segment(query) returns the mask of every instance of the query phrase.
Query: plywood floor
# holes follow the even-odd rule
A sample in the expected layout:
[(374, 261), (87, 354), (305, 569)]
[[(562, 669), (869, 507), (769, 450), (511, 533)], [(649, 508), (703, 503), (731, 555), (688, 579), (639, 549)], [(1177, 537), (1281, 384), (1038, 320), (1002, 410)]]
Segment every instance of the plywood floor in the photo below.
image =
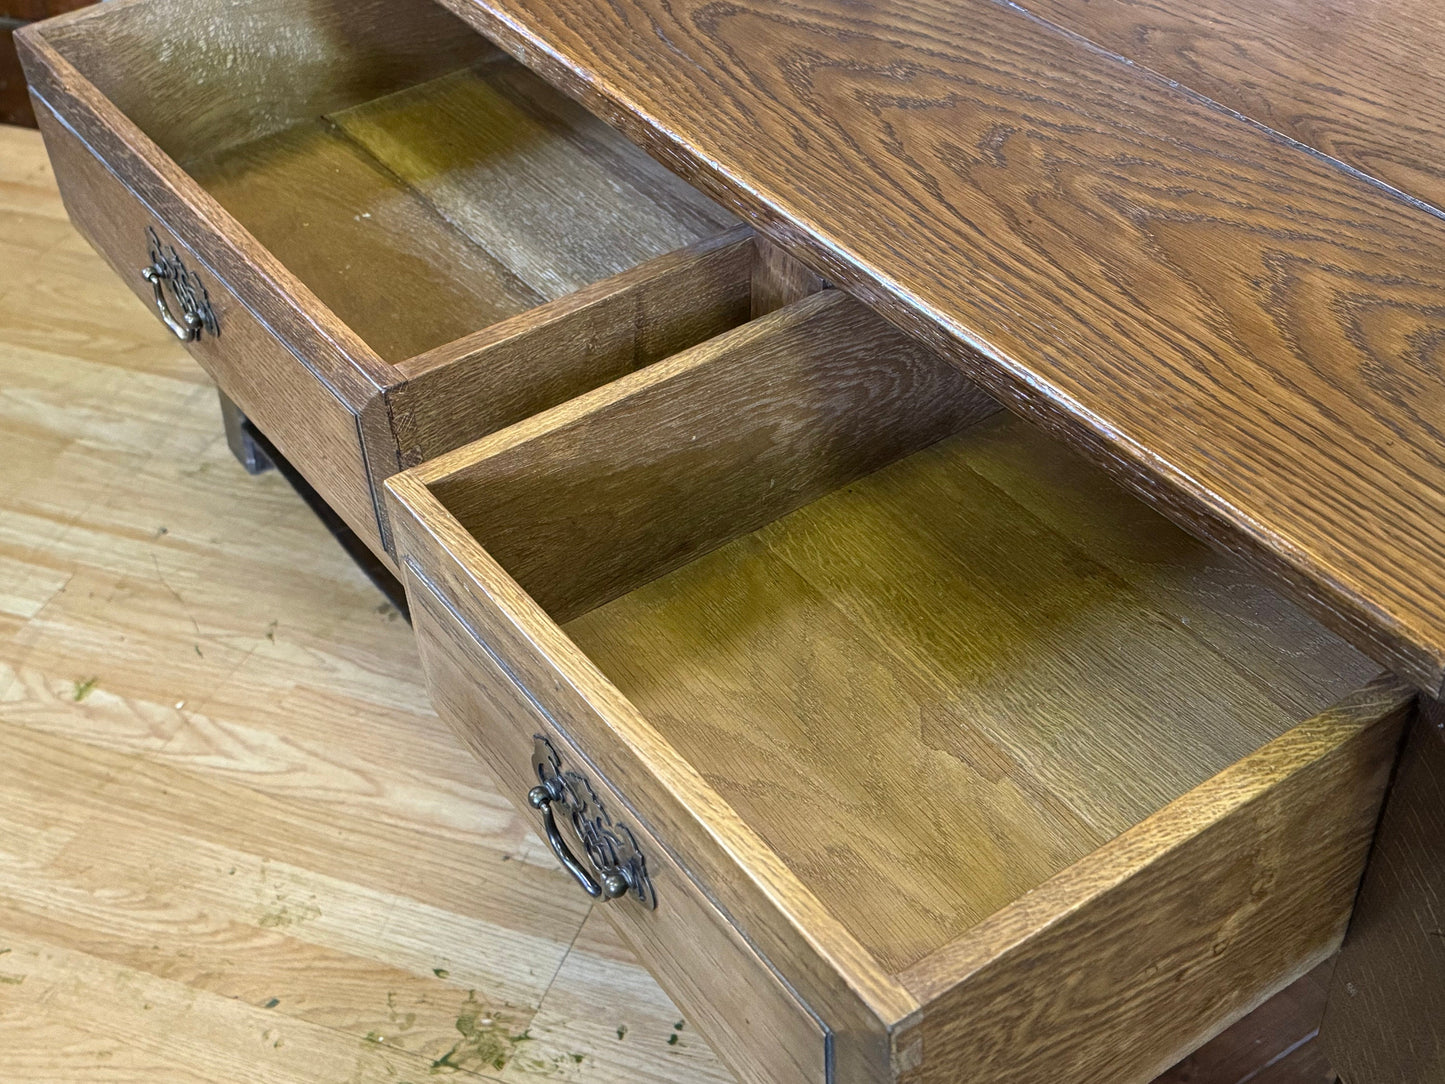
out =
[[(212, 388), (186, 355), (67, 225), (36, 133), (0, 127), (0, 1082), (401, 1084), (451, 1078), (705, 1084), (732, 1079), (461, 748), (427, 708), (408, 627), (348, 562), (277, 475), (248, 479), (227, 453)], [(1206, 1084), (1319, 1084), (1327, 1073), (1297, 1019), (1318, 1018), (1317, 994), (1300, 986), (1305, 1007), (1191, 1061), (1168, 1079)], [(1266, 1073), (1254, 1075), (1263, 1048), (1282, 1053)]]

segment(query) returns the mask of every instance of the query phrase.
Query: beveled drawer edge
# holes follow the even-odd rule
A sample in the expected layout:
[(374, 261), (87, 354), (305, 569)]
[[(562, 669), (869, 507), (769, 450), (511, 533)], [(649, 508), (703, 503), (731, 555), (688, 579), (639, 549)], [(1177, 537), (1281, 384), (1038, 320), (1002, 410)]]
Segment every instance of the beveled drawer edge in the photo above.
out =
[[(970, 974), (1052, 926), (1091, 896), (1123, 883), (1135, 870), (1165, 857), (1199, 835), (1189, 824), (1213, 823), (1269, 795), (1273, 788), (1395, 714), (1407, 711), (1415, 701), (1415, 689), (1405, 680), (1385, 672), (1316, 715), (1299, 722), (1277, 738), (1188, 791), (1119, 836), (1084, 857), (903, 973), (904, 980), (931, 999), (940, 991), (931, 987), (932, 978), (945, 958), (957, 972)], [(1344, 726), (1350, 733), (1334, 739), (1319, 732)]]
[[(900, 974), (899, 978), (925, 1007), (898, 1031), (900, 1046), (927, 1040), (927, 1025), (934, 1006), (986, 997), (987, 978), (1019, 970), (1021, 957), (1059, 962), (1049, 939), (1100, 940), (1100, 923), (1107, 924), (1129, 887), (1173, 864), (1186, 866), (1223, 835), (1241, 833), (1238, 851), (1246, 851), (1271, 831), (1331, 834), (1326, 842), (1348, 849), (1343, 854), (1324, 847), (1316, 863), (1325, 870), (1297, 882), (1312, 885), (1333, 872), (1334, 903), (1310, 897), (1315, 915), (1288, 913), (1293, 921), (1277, 932), (1281, 938), (1304, 938), (1294, 967), (1261, 982), (1248, 998), (1238, 994), (1226, 1018), (1212, 1021), (1205, 1032), (1184, 1040), (1137, 1080), (1148, 1081), (1334, 951), (1343, 935), (1404, 723), (1414, 708), (1417, 692), (1407, 681), (1386, 672), (1204, 782)], [(1250, 887), (1249, 902), (1263, 909), (1289, 893), (1293, 882), (1273, 894), (1274, 883)], [(1304, 806), (1321, 794), (1326, 802), (1318, 816), (1280, 815), (1269, 805)], [(1332, 784), (1341, 781), (1360, 783), (1354, 810), (1342, 811)], [(1212, 944), (1204, 959), (1249, 957), (1248, 945)], [(1214, 856), (1219, 866), (1239, 852), (1228, 848)], [(1167, 960), (1171, 937), (1165, 936), (1159, 955)], [(955, 1005), (946, 1010), (968, 1020), (971, 1014)], [(1184, 929), (1172, 938), (1181, 941), (1200, 931)]]
[[(513, 670), (456, 606), (447, 592), (432, 579), (415, 559), (408, 555), (403, 560), (407, 575), (425, 590), (469, 634), (476, 645), (550, 729), (550, 740), (571, 761), (582, 766), (590, 778), (591, 785), (604, 794), (609, 805), (613, 802), (645, 837), (647, 852), (660, 852), (721, 917), (736, 935), (818, 1028), (823, 1038), (826, 1081), (834, 1082), (834, 1031), (759, 947), (744, 925), (738, 923), (727, 907), (668, 842), (657, 834), (650, 823), (576, 742), (563, 725), (517, 676)], [(628, 896), (614, 902), (620, 906), (630, 902)]]
[(279, 334), (273, 324), (203, 255), (199, 252), (145, 196), (134, 188), (114, 167), (108, 159), (39, 91), (32, 87), (31, 95), (53, 120), (60, 125), (89, 151), (101, 166), (158, 222), (165, 226), (179, 246), (203, 269), (213, 278), (224, 285), (226, 289), (257, 323), (267, 331), (300, 364), (306, 368), (336, 401), (355, 413), (355, 408), (326, 376), (315, 368), (288, 340)]
[[(279, 327), (276, 320), (257, 317), (319, 381), (356, 412), (388, 382), (388, 366), (263, 245), (45, 39), (45, 21), (23, 28), (15, 34), (32, 92), (60, 119), (152, 213), (168, 224), (211, 269), (224, 266), (228, 273), (221, 275), (239, 298), (255, 289), (277, 299), (278, 313), (298, 321), (295, 326)], [(104, 17), (104, 4), (76, 12), (77, 17)], [(307, 353), (332, 362), (332, 370), (320, 369)]]
[(499, 344), (521, 337), (537, 325), (554, 323), (605, 303), (614, 297), (688, 269), (754, 242), (757, 234), (747, 224), (739, 224), (706, 235), (698, 239), (642, 261), (630, 267), (477, 329), (469, 333), (395, 363), (399, 381), (415, 381), (471, 357), (482, 355)]
[[(887, 1032), (919, 1008), (913, 996), (860, 945), (701, 776), (666, 744), (663, 738), (491, 558), (478, 541), (460, 527), (416, 475), (421, 467), (386, 480), (400, 554), (427, 569), (429, 579), (451, 593), (464, 611), (468, 594), (486, 602), (516, 635), (528, 637), (534, 651), (545, 643), (550, 664), (561, 660), (559, 687), (584, 713), (617, 734), (635, 775), (656, 782), (658, 807), (698, 830), (699, 839), (713, 853), (707, 861), (742, 875), (736, 878), (751, 910), (768, 932), (751, 937), (769, 956), (768, 944), (789, 944), (800, 958), (800, 973), (819, 983), (819, 996), (805, 995), (810, 1005), (827, 1014), (839, 1041), (835, 1057), (843, 1074), (849, 1065), (873, 1064), (875, 1055), (886, 1057)], [(678, 865), (696, 880), (700, 876), (697, 863), (681, 860)], [(603, 774), (616, 788), (627, 784), (610, 771)], [(637, 818), (655, 832), (653, 818)]]

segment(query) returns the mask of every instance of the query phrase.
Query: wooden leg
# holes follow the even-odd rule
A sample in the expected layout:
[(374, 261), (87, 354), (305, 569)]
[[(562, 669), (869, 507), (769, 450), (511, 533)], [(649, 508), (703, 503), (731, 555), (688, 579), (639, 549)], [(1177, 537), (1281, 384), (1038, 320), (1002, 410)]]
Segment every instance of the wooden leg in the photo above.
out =
[(1332, 958), (1294, 983), (1155, 1080), (1152, 1084), (1333, 1084), (1335, 1077), (1317, 1037), (1335, 962)]
[(410, 620), (404, 587), (376, 556), (365, 542), (357, 536), (306, 480), (269, 441), (266, 437), (224, 393), (218, 391), (227, 441), (232, 452), (248, 473), (254, 476), (275, 468), (303, 499), (360, 569), (403, 616)]
[(257, 475), (273, 469), (275, 465), (256, 439), (256, 431), (237, 405), (218, 389), (218, 394), (224, 429), (229, 449), (249, 475)]
[(1321, 1037), (1344, 1084), (1438, 1084), (1445, 1079), (1445, 704), (1423, 701), (1400, 760), (1351, 925), (1332, 982)]

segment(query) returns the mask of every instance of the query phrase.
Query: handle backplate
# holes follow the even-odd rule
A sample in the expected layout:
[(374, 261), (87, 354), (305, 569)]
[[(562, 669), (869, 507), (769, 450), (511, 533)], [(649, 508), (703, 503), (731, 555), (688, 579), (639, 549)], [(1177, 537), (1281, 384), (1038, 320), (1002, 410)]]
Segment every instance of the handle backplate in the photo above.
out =
[[(591, 897), (605, 901), (629, 896), (650, 909), (657, 907), (655, 891), (647, 871), (645, 859), (630, 828), (613, 820), (586, 777), (572, 770), (564, 770), (555, 747), (544, 735), (534, 735), (533, 766), (538, 783), (528, 793), (528, 802), (542, 813), (544, 832), (557, 859)], [(580, 858), (574, 853), (561, 828), (566, 825), (583, 852)]]
[[(152, 286), (157, 312), (164, 324), (183, 342), (199, 340), (205, 331), (218, 336), (220, 329), (206, 290), (196, 273), (188, 269), (173, 246), (163, 245), (153, 228), (147, 226), (147, 233), (150, 264), (141, 270), (142, 277)], [(167, 296), (167, 292), (174, 297), (180, 310), (179, 317), (173, 313)]]

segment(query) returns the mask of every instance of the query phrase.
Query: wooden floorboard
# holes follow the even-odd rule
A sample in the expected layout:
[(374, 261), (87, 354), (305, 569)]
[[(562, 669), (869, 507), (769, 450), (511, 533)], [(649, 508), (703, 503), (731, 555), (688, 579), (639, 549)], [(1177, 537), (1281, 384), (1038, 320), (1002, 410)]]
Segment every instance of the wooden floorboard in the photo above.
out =
[[(213, 389), (183, 351), (76, 235), (65, 218), (36, 133), (0, 127), (0, 810), (0, 1082), (414, 1084), (441, 1077), (645, 1084), (726, 1084), (731, 1078), (461, 746), (428, 710), (410, 632), (277, 474), (248, 478), (227, 451)], [(1183, 1078), (1199, 1084), (1236, 1084), (1236, 1058), (1196, 1061)], [(1271, 1069), (1270, 1084), (1319, 1084), (1318, 1067), (1285, 1078), (1286, 1058)]]
[(410, 632), (277, 474), (248, 478), (226, 450), (214, 390), (191, 360), (68, 226), (35, 132), (0, 131), (0, 747), (0, 1082), (418, 1082), (439, 1077), (722, 1084), (731, 1079), (666, 998), (427, 705)]

